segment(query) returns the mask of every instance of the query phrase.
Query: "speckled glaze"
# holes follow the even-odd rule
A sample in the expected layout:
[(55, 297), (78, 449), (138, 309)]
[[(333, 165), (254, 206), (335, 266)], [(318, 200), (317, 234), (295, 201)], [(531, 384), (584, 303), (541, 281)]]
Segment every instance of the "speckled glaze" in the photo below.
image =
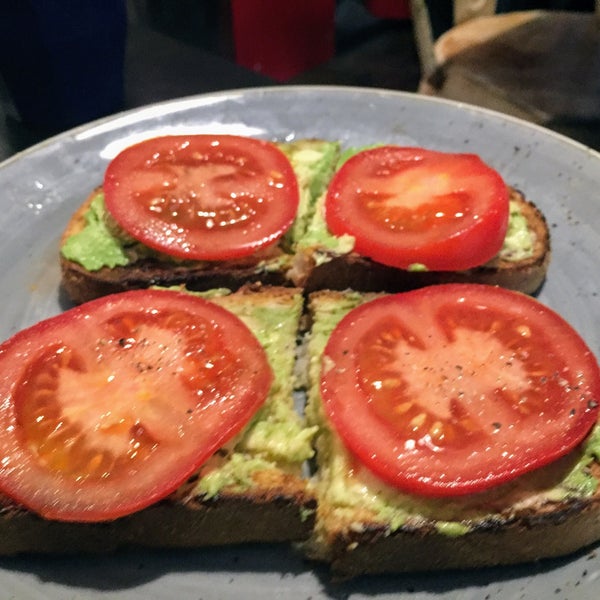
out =
[[(543, 128), (471, 106), (399, 92), (333, 87), (279, 87), (225, 92), (164, 103), (115, 116), (66, 132), (0, 164), (0, 239), (2, 307), (0, 322), (0, 340), (22, 328), (68, 307), (59, 289), (58, 240), (72, 212), (101, 180), (108, 161), (122, 148), (141, 139), (167, 133), (198, 132), (234, 133), (278, 140), (311, 137), (337, 139), (348, 145), (386, 142), (479, 154), (513, 186), (520, 189), (544, 211), (551, 229), (553, 257), (546, 282), (538, 298), (559, 312), (581, 333), (596, 355), (600, 355), (600, 154)], [(370, 578), (330, 585), (326, 571), (307, 564), (289, 547), (218, 548), (214, 549), (170, 552), (131, 552), (108, 557), (42, 558), (0, 558), (0, 581), (2, 598), (130, 599), (134, 598), (221, 599), (230, 598), (357, 599), (374, 597), (420, 600), (431, 599), (532, 599), (549, 598), (579, 600), (599, 597), (600, 558), (594, 548), (567, 558), (534, 565), (469, 572)]]

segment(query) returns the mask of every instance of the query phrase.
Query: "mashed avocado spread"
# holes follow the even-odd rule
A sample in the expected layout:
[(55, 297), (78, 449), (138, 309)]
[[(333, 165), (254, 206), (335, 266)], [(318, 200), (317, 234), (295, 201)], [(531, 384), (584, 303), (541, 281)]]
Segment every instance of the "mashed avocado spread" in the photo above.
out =
[(109, 226), (108, 221), (109, 217), (105, 208), (103, 193), (99, 192), (92, 200), (88, 209), (85, 214), (85, 225), (82, 230), (67, 238), (61, 249), (62, 255), (67, 259), (78, 263), (90, 271), (95, 271), (105, 267), (113, 268), (117, 266), (126, 266), (131, 261), (126, 251), (126, 241), (123, 236), (118, 236)]
[(234, 295), (222, 289), (207, 294), (209, 299), (234, 313), (250, 328), (265, 350), (274, 375), (274, 381), (265, 403), (246, 428), (227, 448), (205, 464), (197, 484), (197, 491), (207, 497), (215, 496), (225, 487), (246, 490), (252, 485), (252, 474), (259, 470), (280, 469), (300, 475), (305, 461), (313, 456), (312, 440), (316, 432), (316, 426), (308, 427), (294, 405), (294, 373), (297, 329), (303, 306), (302, 296), (291, 291), (285, 295)]
[(530, 257), (533, 253), (535, 240), (533, 234), (527, 226), (527, 220), (520, 210), (518, 203), (511, 201), (509, 204), (509, 219), (507, 231), (504, 242), (499, 254), (502, 259), (516, 262)]
[(315, 202), (323, 193), (334, 171), (337, 162), (340, 149), (339, 143), (320, 140), (300, 140), (300, 141), (278, 144), (279, 148), (284, 152), (292, 165), (298, 181), (300, 197), (298, 215), (286, 237), (291, 247), (305, 235), (315, 208)]

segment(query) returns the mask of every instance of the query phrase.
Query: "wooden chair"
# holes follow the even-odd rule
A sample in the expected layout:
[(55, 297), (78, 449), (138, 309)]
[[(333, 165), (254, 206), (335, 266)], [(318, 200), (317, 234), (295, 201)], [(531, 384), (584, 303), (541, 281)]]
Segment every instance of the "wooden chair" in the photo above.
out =
[(596, 12), (552, 11), (538, 10), (493, 14), (495, 2), (481, 1), (477, 3), (482, 10), (479, 14), (471, 15), (454, 11), (456, 24), (433, 40), (430, 15), (424, 0), (411, 0), (411, 6), (416, 42), (420, 58), (422, 75), (419, 89), (421, 93), (448, 98), (493, 109), (553, 128), (595, 147), (600, 146), (600, 0), (596, 2)]

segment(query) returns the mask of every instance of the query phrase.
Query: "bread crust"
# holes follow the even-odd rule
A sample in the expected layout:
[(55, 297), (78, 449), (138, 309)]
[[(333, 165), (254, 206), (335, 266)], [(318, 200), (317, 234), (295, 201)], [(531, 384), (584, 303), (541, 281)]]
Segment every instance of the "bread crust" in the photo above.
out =
[(0, 555), (15, 555), (25, 553), (49, 554), (108, 553), (124, 547), (185, 548), (256, 542), (286, 542), (307, 539), (314, 525), (316, 499), (306, 488), (305, 481), (296, 476), (274, 470), (257, 473), (251, 491), (240, 491), (225, 489), (216, 497), (209, 499), (189, 493), (190, 483), (186, 484), (169, 497), (143, 510), (115, 520), (95, 523), (81, 523), (47, 520), (5, 498), (0, 496)]
[(203, 291), (219, 288), (225, 288), (234, 291), (247, 284), (260, 283), (271, 286), (284, 286), (289, 284), (283, 272), (257, 270), (256, 266), (223, 268), (216, 264), (208, 268), (204, 266), (183, 266), (147, 258), (137, 261), (134, 266), (126, 267), (103, 268), (97, 271), (89, 271), (80, 265), (61, 256), (62, 287), (74, 304), (79, 304), (106, 295), (136, 289), (141, 289), (156, 285), (166, 287), (181, 285), (192, 291)]
[(331, 534), (329, 547), (325, 548), (307, 544), (305, 548), (308, 558), (329, 561), (333, 575), (341, 579), (374, 574), (466, 569), (527, 563), (568, 555), (584, 549), (600, 540), (600, 497), (596, 495), (591, 498), (554, 503), (539, 510), (504, 519), (491, 519), (474, 526), (470, 532), (456, 536), (441, 534), (432, 527), (403, 527), (393, 532), (380, 524), (366, 525), (360, 532), (350, 527)]

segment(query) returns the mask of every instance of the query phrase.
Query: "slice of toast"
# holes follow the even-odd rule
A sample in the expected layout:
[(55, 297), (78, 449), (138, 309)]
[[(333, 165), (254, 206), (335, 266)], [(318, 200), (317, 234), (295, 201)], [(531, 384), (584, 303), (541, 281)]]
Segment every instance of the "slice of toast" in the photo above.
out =
[[(293, 244), (303, 236), (313, 214), (316, 200), (324, 191), (334, 170), (339, 154), (339, 143), (322, 140), (300, 140), (292, 143), (282, 143), (278, 145), (291, 161), (298, 180), (300, 198), (297, 216), (289, 231), (276, 243), (249, 256), (233, 260), (217, 261), (183, 261), (152, 251), (125, 235), (105, 212), (102, 188), (95, 189), (75, 212), (63, 232), (60, 242), (60, 260), (63, 288), (72, 301), (78, 304), (107, 294), (148, 287), (152, 285), (169, 286), (183, 284), (190, 290), (207, 290), (217, 288), (237, 289), (246, 284), (259, 282), (265, 285), (293, 285), (288, 274), (293, 265)], [(102, 247), (103, 259), (96, 256), (95, 245)]]
[(306, 539), (312, 529), (316, 504), (314, 496), (307, 488), (304, 462), (312, 455), (311, 438), (315, 430), (306, 426), (295, 407), (293, 395), (293, 374), (298, 324), (304, 301), (299, 290), (288, 288), (261, 288), (247, 287), (235, 293), (215, 292), (208, 297), (239, 316), (255, 334), (265, 349), (274, 374), (274, 382), (265, 403), (244, 431), (207, 461), (193, 477), (167, 498), (147, 508), (116, 520), (97, 523), (77, 523), (46, 520), (4, 497), (0, 497), (0, 554), (39, 553), (107, 552), (123, 546), (170, 547), (191, 547), (252, 542), (277, 542)]
[(484, 492), (451, 499), (423, 498), (395, 490), (352, 460), (337, 434), (328, 424), (321, 406), (319, 387), (320, 358), (330, 333), (346, 313), (372, 296), (351, 292), (326, 292), (311, 294), (309, 307), (312, 323), (308, 345), (308, 420), (319, 427), (316, 443), (316, 470), (313, 483), (318, 499), (317, 519), (313, 535), (304, 546), (307, 556), (316, 560), (329, 562), (334, 573), (341, 578), (374, 573), (459, 569), (520, 563), (568, 554), (600, 540), (600, 457), (598, 453), (600, 430), (598, 426), (576, 450), (554, 463)]
[[(129, 242), (121, 245), (119, 236), (111, 236), (103, 216), (103, 191), (98, 187), (86, 200), (73, 215), (62, 235), (60, 262), (63, 288), (72, 301), (78, 304), (109, 294), (144, 288), (154, 285), (167, 287), (184, 284), (188, 289), (197, 291), (223, 288), (235, 290), (246, 284), (259, 282), (275, 286), (288, 284), (285, 274), (292, 258), (280, 242), (245, 258), (223, 261), (178, 261), (145, 248), (142, 244)], [(111, 264), (95, 267), (94, 257), (84, 264), (72, 258), (65, 251), (65, 245), (68, 239), (73, 253), (79, 253), (77, 235), (87, 228), (99, 230), (94, 236), (100, 244), (109, 245), (113, 255)], [(90, 243), (86, 235), (85, 245)]]
[(291, 271), (295, 285), (302, 287), (309, 293), (320, 289), (394, 292), (398, 292), (440, 283), (481, 283), (500, 286), (533, 295), (544, 281), (551, 256), (549, 228), (541, 211), (518, 190), (510, 188), (510, 215), (509, 228), (504, 246), (497, 256), (484, 265), (463, 271), (409, 271), (383, 265), (353, 252), (351, 240), (340, 241), (322, 232), (326, 229), (322, 203), (315, 212), (309, 230), (313, 233), (304, 237), (297, 246), (295, 258), (295, 268)]

